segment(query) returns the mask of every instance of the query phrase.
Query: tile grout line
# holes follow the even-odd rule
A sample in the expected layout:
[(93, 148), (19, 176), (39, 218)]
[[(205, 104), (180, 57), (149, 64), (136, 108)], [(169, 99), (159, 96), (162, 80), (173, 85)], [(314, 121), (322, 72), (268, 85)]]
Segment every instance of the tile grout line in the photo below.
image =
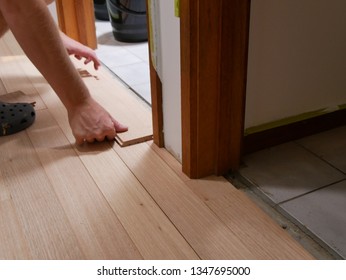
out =
[(291, 141), (295, 144), (311, 154), (312, 155), (314, 156), (328, 165), (334, 169), (338, 171), (344, 175), (345, 175), (345, 180), (346, 178), (346, 173), (332, 164), (322, 157), (320, 156), (316, 153), (306, 147), (298, 142), (299, 141)]
[(279, 206), (278, 207), (282, 208), (281, 205), (288, 202), (310, 194), (318, 191), (329, 187), (342, 182), (345, 181), (346, 181), (346, 178), (344, 178), (323, 186), (318, 188), (296, 196), (282, 201), (274, 204), (274, 208), (275, 207)]
[[(117, 74), (117, 71), (115, 71), (104, 62), (100, 59), (100, 60), (104, 66), (116, 76), (122, 82), (137, 95), (145, 102), (149, 105), (150, 105), (150, 101), (149, 103), (144, 96), (144, 93), (143, 95), (139, 92), (137, 92), (134, 88), (135, 85), (128, 83), (125, 79), (121, 78), (119, 74)], [(117, 68), (131, 66), (138, 64), (143, 64), (143, 63), (149, 67), (149, 62), (144, 60), (143, 59), (143, 58), (138, 55), (129, 48), (127, 47), (130, 46), (125, 44), (123, 45), (118, 45), (115, 47), (119, 47), (124, 50), (125, 50), (135, 57), (140, 60), (140, 62), (127, 64), (125, 65), (118, 66)], [(109, 24), (109, 28), (107, 28), (107, 32), (112, 32), (112, 28)], [(139, 42), (141, 43), (135, 45), (138, 46), (139, 44), (143, 44), (146, 42)], [(148, 81), (150, 84), (150, 76), (149, 74)], [(104, 31), (105, 31), (105, 28), (99, 27)], [(113, 38), (115, 37), (111, 36), (116, 43), (117, 41)], [(148, 56), (149, 58), (149, 53), (147, 50)], [(97, 24), (97, 21), (95, 21), (95, 24)], [(133, 47), (133, 44), (129, 45)]]

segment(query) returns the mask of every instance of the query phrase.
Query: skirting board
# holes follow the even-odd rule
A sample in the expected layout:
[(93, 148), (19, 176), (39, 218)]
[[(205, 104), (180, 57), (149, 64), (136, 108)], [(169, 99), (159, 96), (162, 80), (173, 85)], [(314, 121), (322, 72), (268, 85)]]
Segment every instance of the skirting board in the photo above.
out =
[(246, 135), (243, 142), (243, 154), (251, 153), (262, 149), (281, 144), (285, 142), (296, 140), (310, 135), (318, 133), (344, 125), (346, 125), (346, 109), (341, 109), (334, 112), (328, 113), (318, 116), (314, 117), (304, 120), (281, 126), (258, 132)]

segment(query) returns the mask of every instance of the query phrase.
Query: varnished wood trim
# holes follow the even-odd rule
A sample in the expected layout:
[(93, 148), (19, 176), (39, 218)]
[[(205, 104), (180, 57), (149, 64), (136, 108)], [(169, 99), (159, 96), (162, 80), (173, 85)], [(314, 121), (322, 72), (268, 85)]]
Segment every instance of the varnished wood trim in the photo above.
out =
[(97, 48), (97, 41), (95, 27), (95, 22), (93, 0), (56, 0), (57, 13), (58, 17), (59, 26), (62, 31), (70, 37), (94, 49)]
[[(152, 115), (153, 123), (153, 137), (154, 143), (160, 147), (164, 146), (163, 123), (163, 118), (162, 95), (162, 84), (160, 79), (154, 67), (150, 56), (151, 52), (151, 46), (149, 43), (149, 60), (150, 74), (151, 96)], [(152, 36), (149, 24), (147, 24), (149, 39), (151, 35)], [(147, 13), (147, 22), (150, 23), (149, 17), (149, 13)], [(147, 11), (149, 11), (149, 4), (148, 0), (147, 1)]]
[(291, 141), (314, 134), (338, 127), (339, 126), (346, 125), (346, 109), (326, 114), (301, 121), (282, 126), (251, 134), (245, 136), (244, 141), (244, 153), (249, 153), (280, 144), (286, 142)]
[(222, 0), (222, 24), (220, 65), (221, 69), (220, 74), (220, 89), (218, 117), (218, 135), (217, 160), (216, 175), (224, 174), (231, 169), (235, 169), (239, 168), (242, 151), (244, 128), (246, 92), (247, 69), (248, 53), (250, 10), (250, 0), (240, 0), (236, 1)]
[(163, 121), (162, 97), (162, 85), (161, 81), (152, 65), (151, 61), (150, 64), (150, 72), (151, 94), (152, 117), (153, 125), (153, 137), (154, 143), (160, 147), (164, 147)]
[(183, 170), (190, 178), (198, 178), (214, 174), (220, 175), (239, 166), (243, 133), (247, 55), (250, 2), (249, 0), (225, 0), (209, 1), (205, 0), (195, 1), (181, 0), (180, 4), (181, 26), (181, 64), (182, 98), (182, 158)]

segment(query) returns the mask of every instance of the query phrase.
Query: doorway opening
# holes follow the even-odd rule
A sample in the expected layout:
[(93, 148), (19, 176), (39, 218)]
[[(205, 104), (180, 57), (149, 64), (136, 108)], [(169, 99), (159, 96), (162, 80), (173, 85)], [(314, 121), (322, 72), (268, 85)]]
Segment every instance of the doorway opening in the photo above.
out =
[[(96, 35), (97, 39), (97, 49), (95, 50), (101, 62), (123, 82), (128, 88), (134, 92), (148, 104), (151, 105), (150, 73), (149, 68), (149, 58), (148, 41), (143, 37), (142, 33), (140, 38), (134, 37), (132, 31), (128, 33), (133, 37), (128, 38), (122, 34), (115, 34), (112, 26), (115, 24), (112, 15), (112, 11), (107, 6), (107, 1), (94, 1)], [(146, 18), (146, 11), (134, 11), (134, 9), (142, 7), (133, 7), (133, 11), (131, 6), (127, 7), (120, 6), (116, 16), (127, 16), (127, 21), (132, 16), (135, 22), (137, 16), (139, 19)], [(143, 22), (139, 25), (137, 21), (138, 28), (143, 28)], [(125, 19), (119, 24), (126, 24)], [(131, 10), (133, 13), (142, 13), (140, 14), (131, 14)], [(128, 13), (124, 14), (126, 10)], [(131, 23), (133, 27), (135, 25)]]

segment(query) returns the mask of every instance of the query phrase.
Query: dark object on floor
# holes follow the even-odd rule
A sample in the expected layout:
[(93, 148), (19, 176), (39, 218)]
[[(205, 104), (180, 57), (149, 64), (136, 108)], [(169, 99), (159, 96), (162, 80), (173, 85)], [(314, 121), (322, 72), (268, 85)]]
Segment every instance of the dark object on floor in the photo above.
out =
[(108, 9), (107, 8), (106, 0), (94, 0), (94, 11), (96, 19), (105, 21), (109, 21)]
[(10, 135), (25, 129), (33, 123), (35, 119), (35, 115), (34, 104), (26, 103), (8, 103), (0, 102), (0, 136)]
[(135, 42), (148, 41), (148, 36), (147, 29), (146, 0), (107, 0), (107, 4), (109, 15), (111, 22), (113, 30), (113, 34), (116, 40), (124, 42)]

